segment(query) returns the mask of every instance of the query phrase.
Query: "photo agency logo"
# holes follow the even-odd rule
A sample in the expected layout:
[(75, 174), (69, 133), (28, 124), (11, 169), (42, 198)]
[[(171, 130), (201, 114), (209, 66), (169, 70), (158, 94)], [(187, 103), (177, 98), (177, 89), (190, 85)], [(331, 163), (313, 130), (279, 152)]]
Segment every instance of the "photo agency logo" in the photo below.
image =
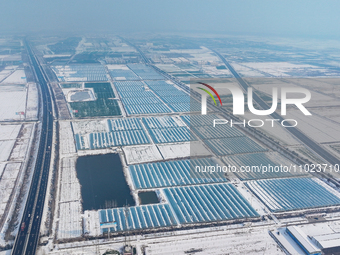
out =
[[(274, 122), (278, 122), (285, 127), (295, 127), (299, 123), (294, 119), (285, 119), (281, 116), (287, 116), (287, 106), (292, 105), (296, 106), (304, 115), (312, 115), (306, 108), (304, 104), (310, 101), (311, 97), (310, 91), (304, 88), (292, 87), (284, 87), (280, 89), (280, 100), (281, 105), (280, 114), (276, 113), (278, 105), (278, 88), (274, 87), (272, 89), (272, 103), (270, 107), (267, 103), (262, 100), (259, 96), (255, 94), (252, 87), (247, 87), (247, 101), (246, 103), (250, 113), (259, 116), (270, 116), (273, 118), (267, 119), (250, 119), (246, 122), (245, 118), (242, 122), (236, 122), (232, 120), (220, 119), (215, 119), (213, 125), (214, 127), (219, 124), (228, 124), (232, 126), (237, 124), (247, 125), (251, 127), (260, 127), (264, 126), (266, 122), (271, 124), (271, 128), (275, 126)], [(232, 111), (234, 116), (243, 116), (245, 113), (245, 95), (241, 88), (234, 84), (218, 83), (218, 87), (201, 82), (197, 82), (193, 87), (201, 96), (201, 115), (207, 115), (207, 96), (209, 95), (212, 99), (215, 105), (218, 106), (215, 98), (212, 92), (215, 94), (219, 101), (221, 106), (223, 106), (221, 98), (217, 90), (221, 89), (225, 90), (226, 89), (231, 93), (232, 99)], [(255, 108), (255, 104), (262, 106), (261, 110)], [(203, 85), (206, 88), (202, 88)]]

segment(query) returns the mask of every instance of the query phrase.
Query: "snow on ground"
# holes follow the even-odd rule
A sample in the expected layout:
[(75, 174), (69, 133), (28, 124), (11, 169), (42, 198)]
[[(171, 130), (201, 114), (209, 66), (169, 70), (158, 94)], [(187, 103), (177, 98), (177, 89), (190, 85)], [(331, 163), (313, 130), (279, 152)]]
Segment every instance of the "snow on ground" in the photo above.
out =
[(15, 140), (6, 140), (4, 141), (0, 141), (0, 162), (3, 161), (7, 161), (10, 155), (10, 154), (15, 142)]
[(180, 239), (172, 241), (167, 241), (165, 240), (161, 243), (156, 242), (148, 244), (146, 250), (146, 254), (151, 255), (155, 255), (187, 254), (190, 249), (199, 250), (195, 254), (215, 255), (222, 254), (236, 255), (243, 254), (251, 255), (264, 254), (269, 254), (273, 255), (278, 254), (284, 254), (273, 239), (269, 235), (267, 230), (259, 229), (261, 230), (253, 229), (246, 229), (231, 234), (217, 231), (214, 233), (208, 233), (205, 235), (185, 235)]
[(140, 145), (136, 146), (125, 146), (122, 148), (125, 154), (127, 164), (132, 164), (143, 163), (162, 160), (163, 158), (155, 145)]
[[(169, 255), (204, 254), (223, 255), (228, 254), (232, 255), (247, 254), (251, 255), (264, 254), (278, 255), (285, 254), (280, 249), (274, 239), (270, 237), (267, 227), (257, 227), (251, 228), (238, 226), (238, 228), (233, 228), (226, 226), (221, 227), (215, 227), (200, 229), (169, 232), (154, 234), (132, 236), (128, 239), (131, 245), (137, 247), (137, 254), (141, 255), (141, 247), (146, 247), (146, 255)], [(124, 237), (116, 238), (96, 240), (65, 244), (56, 244), (55, 249), (48, 254), (62, 254), (66, 255), (85, 254), (102, 254), (110, 249), (114, 249), (118, 250), (122, 248), (124, 244)], [(192, 249), (196, 249), (196, 252), (188, 252)], [(36, 254), (43, 254), (41, 251)]]
[(211, 154), (200, 141), (194, 141), (190, 142), (181, 143), (169, 144), (163, 144), (157, 145), (164, 159), (168, 159), (183, 158), (193, 156), (210, 156)]
[(29, 83), (28, 86), (26, 112), (26, 120), (37, 120), (38, 118), (38, 106), (39, 98), (37, 85), (34, 83)]
[(165, 71), (166, 72), (181, 72), (182, 70), (180, 68), (173, 64), (156, 64), (156, 67), (160, 68), (160, 69)]
[(247, 187), (242, 183), (240, 183), (234, 186), (237, 188), (237, 189), (247, 200), (256, 211), (259, 215), (267, 215), (269, 211), (269, 210), (255, 195), (251, 193)]
[(25, 112), (26, 98), (26, 90), (24, 86), (1, 86), (0, 84), (0, 121), (11, 120), (19, 120), (24, 118), (24, 116), (18, 115), (15, 113), (20, 112)]
[(33, 135), (32, 132), (34, 124), (30, 123), (25, 123), (24, 125), (23, 123), (22, 129), (20, 135), (21, 135), (16, 141), (11, 154), (10, 156), (10, 160), (13, 161), (24, 161), (25, 157), (26, 157), (26, 153), (28, 149), (30, 139)]
[(300, 86), (301, 86), (314, 91), (329, 95), (330, 96), (337, 97), (337, 99), (340, 95), (340, 90), (339, 86), (340, 80), (339, 78), (331, 78), (328, 77), (324, 78), (309, 78), (291, 79)]
[(89, 234), (91, 236), (97, 236), (101, 235), (100, 222), (99, 218), (99, 214), (97, 210), (91, 210), (93, 211), (88, 210), (84, 212), (85, 229), (84, 232)]
[(5, 168), (2, 174), (0, 184), (0, 219), (4, 213), (6, 207), (13, 189), (20, 169), (21, 163), (8, 163)]
[(60, 146), (60, 151), (61, 155), (68, 155), (74, 153), (76, 153), (75, 141), (74, 140), (71, 124), (69, 121), (60, 121), (59, 124), (59, 130), (60, 134), (59, 138)]
[(113, 70), (117, 69), (122, 70), (130, 70), (126, 65), (122, 65), (116, 64), (118, 65), (106, 65), (106, 66), (109, 70)]
[(82, 234), (82, 229), (81, 210), (81, 206), (79, 202), (62, 202), (64, 203), (59, 203), (59, 216), (58, 227), (57, 238), (60, 239), (64, 239), (80, 237)]
[[(323, 91), (319, 92), (312, 90), (305, 86), (308, 81), (309, 80), (311, 84), (315, 87), (315, 83), (322, 87), (322, 82), (317, 82), (313, 79), (309, 79), (304, 78), (305, 79), (289, 78), (282, 79), (274, 78), (247, 78), (246, 80), (251, 86), (260, 91), (272, 96), (272, 91), (274, 87), (278, 89), (278, 99), (282, 98), (281, 97), (281, 88), (304, 88), (309, 90), (311, 94), (311, 98), (308, 102), (303, 104), (305, 107), (328, 106), (340, 106), (340, 101), (333, 97), (323, 94)], [(304, 97), (304, 95), (299, 93), (295, 95), (298, 97)], [(288, 98), (292, 95), (288, 94)]]
[(19, 133), (21, 127), (20, 123), (19, 125), (8, 125), (0, 124), (0, 140), (9, 140), (16, 139)]
[(59, 201), (62, 202), (79, 201), (81, 197), (81, 189), (79, 181), (77, 178), (76, 171), (76, 158), (72, 157), (73, 158), (62, 158), (61, 161), (61, 171), (60, 196)]
[(11, 161), (23, 161), (25, 158), (29, 143), (29, 140), (31, 139), (21, 139), (17, 141), (16, 142), (13, 149), (9, 159)]
[(8, 220), (17, 201), (19, 191), (22, 183), (23, 171), (25, 170), (27, 159), (26, 159), (31, 139), (33, 137), (34, 123), (23, 123), (25, 124), (11, 125), (6, 125), (4, 124), (0, 125), (0, 161), (8, 161), (2, 163), (0, 167), (0, 217), (5, 216), (7, 217), (3, 218), (6, 222), (0, 232), (0, 243), (5, 245), (4, 234), (8, 226)]
[(324, 107), (322, 108), (318, 108), (312, 109), (309, 111), (313, 114), (311, 115), (318, 115), (324, 118), (326, 118), (330, 120), (335, 121), (339, 123), (340, 123), (340, 108), (338, 107)]
[(82, 234), (81, 202), (81, 189), (79, 181), (76, 175), (76, 157), (71, 158), (62, 158), (60, 166), (60, 180), (59, 184), (60, 190), (58, 206), (58, 214), (57, 225), (58, 223), (57, 232), (57, 239), (64, 239), (80, 237)]
[[(297, 145), (301, 143), (289, 133), (279, 122), (275, 121), (273, 123), (274, 123), (274, 127), (272, 127), (272, 122), (273, 120), (270, 116), (266, 116), (254, 115), (253, 113), (247, 112), (246, 112), (244, 116), (246, 120), (255, 119), (261, 119), (264, 123), (263, 127), (258, 127), (259, 130), (267, 134), (276, 140), (283, 144), (288, 145)], [(253, 122), (255, 123), (251, 123), (251, 125), (258, 125), (261, 123), (257, 122)], [(271, 121), (266, 121), (266, 119), (268, 119)]]
[(230, 71), (228, 70), (230, 69), (217, 69), (216, 66), (204, 65), (203, 64), (202, 68), (204, 72), (212, 76), (221, 75), (226, 75), (230, 76), (232, 75)]
[(232, 63), (232, 65), (237, 72), (242, 76), (249, 77), (262, 77), (265, 76), (258, 71), (254, 70), (253, 70), (250, 68), (240, 64), (234, 63)]
[(2, 80), (1, 84), (26, 84), (26, 78), (25, 71), (22, 69), (20, 69), (15, 71), (3, 81)]
[(10, 74), (14, 72), (17, 67), (18, 66), (6, 66), (5, 69), (1, 70), (0, 73), (0, 85), (1, 83), (1, 82), (7, 78)]
[(102, 120), (98, 120), (82, 121), (74, 121), (72, 122), (73, 130), (75, 134), (84, 134), (100, 132), (109, 132), (107, 121), (106, 119)]
[(320, 143), (327, 142), (335, 142), (340, 141), (340, 124), (330, 121), (332, 120), (325, 119), (319, 116), (313, 115), (308, 117), (298, 110), (290, 110), (287, 114), (287, 119), (295, 119), (298, 123), (298, 128), (314, 140)]
[(2, 176), (4, 168), (5, 168), (6, 163), (0, 163), (0, 176)]
[(290, 76), (289, 73), (292, 72), (299, 72), (299, 71), (315, 69), (319, 70), (320, 68), (318, 67), (306, 64), (295, 64), (287, 62), (248, 62), (246, 63), (241, 63), (242, 65), (261, 71), (259, 72), (264, 72), (274, 76)]

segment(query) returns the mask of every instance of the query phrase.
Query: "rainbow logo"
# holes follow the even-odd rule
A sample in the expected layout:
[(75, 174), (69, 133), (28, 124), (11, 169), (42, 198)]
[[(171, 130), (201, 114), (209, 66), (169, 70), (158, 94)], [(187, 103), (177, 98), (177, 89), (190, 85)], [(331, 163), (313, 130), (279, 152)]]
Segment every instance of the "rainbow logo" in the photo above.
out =
[[(198, 83), (205, 86), (210, 89), (210, 90), (214, 92), (214, 93), (218, 98), (221, 105), (222, 107), (222, 102), (220, 97), (216, 90), (211, 86), (205, 83), (199, 82)], [(205, 92), (212, 98), (216, 106), (217, 106), (216, 100), (215, 99), (212, 93), (206, 89), (199, 87), (196, 88), (202, 90)]]

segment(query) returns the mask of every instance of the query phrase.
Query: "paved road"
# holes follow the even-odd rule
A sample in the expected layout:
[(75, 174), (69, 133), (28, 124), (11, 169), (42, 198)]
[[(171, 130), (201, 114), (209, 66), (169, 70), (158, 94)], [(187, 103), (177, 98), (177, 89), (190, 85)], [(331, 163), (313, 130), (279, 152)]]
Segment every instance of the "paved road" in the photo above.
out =
[[(53, 129), (53, 120), (51, 98), (46, 79), (41, 68), (34, 55), (27, 41), (25, 44), (34, 70), (39, 83), (42, 95), (42, 104), (43, 116), (41, 121), (42, 123), (42, 129), (37, 158), (30, 189), (20, 226), (11, 254), (16, 255), (26, 254), (31, 255), (35, 254), (36, 249), (39, 238), (40, 227), (46, 192), (51, 156), (52, 139)], [(23, 230), (21, 228), (24, 224), (25, 226)]]
[[(329, 163), (333, 165), (338, 164), (340, 164), (340, 159), (337, 158), (331, 154), (322, 147), (317, 143), (307, 136), (297, 128), (295, 128), (289, 127), (291, 128), (286, 128), (288, 132), (289, 132), (312, 150), (315, 152)], [(224, 63), (228, 68), (234, 76), (245, 91), (247, 91), (248, 85), (240, 76), (234, 69), (221, 54), (216, 51), (212, 50)], [(254, 92), (253, 97), (254, 101), (263, 109), (269, 109), (270, 107), (255, 93)], [(283, 118), (280, 115), (275, 112), (271, 115), (272, 118), (281, 120), (282, 122)], [(320, 163), (326, 163), (324, 162), (317, 162)]]

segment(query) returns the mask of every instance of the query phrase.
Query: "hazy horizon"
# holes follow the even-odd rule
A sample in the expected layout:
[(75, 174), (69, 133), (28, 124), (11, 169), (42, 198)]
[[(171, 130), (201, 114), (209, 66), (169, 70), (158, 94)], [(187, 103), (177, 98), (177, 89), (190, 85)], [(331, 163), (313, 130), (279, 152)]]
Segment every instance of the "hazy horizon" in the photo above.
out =
[(3, 11), (0, 17), (0, 32), (5, 33), (85, 33), (147, 33), (151, 32), (158, 33), (183, 33), (187, 32), (208, 33), (220, 33), (240, 35), (296, 37), (311, 37), (321, 39), (340, 38), (340, 33), (338, 26), (340, 19), (338, 12), (340, 5), (340, 1), (329, 1), (325, 2), (315, 1), (258, 1), (225, 1), (221, 0), (213, 1), (192, 0), (180, 1), (157, 1), (147, 0), (143, 1), (129, 0), (125, 1), (107, 0), (92, 1), (88, 0), (56, 1), (19, 1), (2, 2), (1, 6)]

